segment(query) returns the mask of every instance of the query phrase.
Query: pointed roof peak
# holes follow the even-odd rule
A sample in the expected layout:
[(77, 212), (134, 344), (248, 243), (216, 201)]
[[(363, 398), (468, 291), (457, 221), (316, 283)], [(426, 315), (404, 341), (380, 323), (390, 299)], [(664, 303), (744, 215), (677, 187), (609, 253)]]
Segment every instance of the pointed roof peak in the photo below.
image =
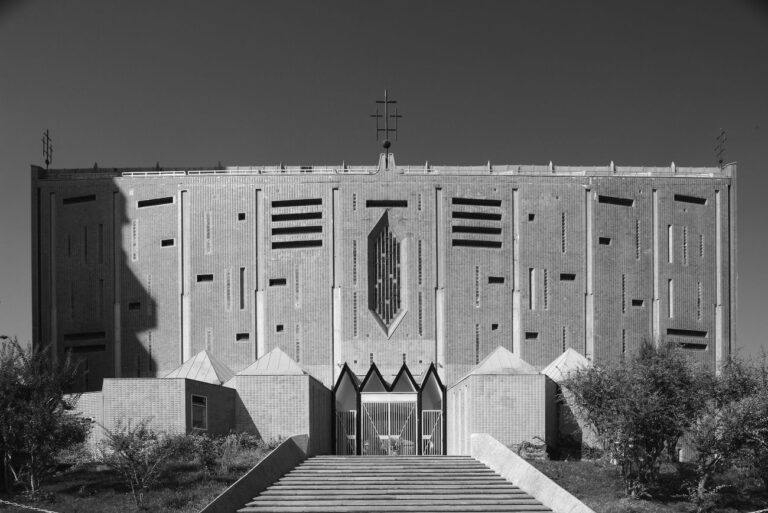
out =
[(278, 347), (276, 347), (262, 356), (252, 364), (236, 374), (240, 376), (271, 375), (307, 375), (308, 373), (294, 360)]
[(587, 367), (591, 366), (591, 362), (584, 356), (573, 348), (569, 348), (543, 369), (542, 373), (546, 375), (551, 379), (557, 383), (564, 381), (570, 373)]
[(178, 367), (165, 376), (165, 378), (183, 378), (220, 385), (232, 378), (235, 374), (229, 367), (205, 350), (203, 350), (198, 353), (187, 360)]
[(516, 374), (520, 375), (533, 374), (540, 374), (537, 370), (518, 356), (502, 346), (499, 346), (494, 350), (472, 369), (465, 377), (472, 375), (493, 374)]

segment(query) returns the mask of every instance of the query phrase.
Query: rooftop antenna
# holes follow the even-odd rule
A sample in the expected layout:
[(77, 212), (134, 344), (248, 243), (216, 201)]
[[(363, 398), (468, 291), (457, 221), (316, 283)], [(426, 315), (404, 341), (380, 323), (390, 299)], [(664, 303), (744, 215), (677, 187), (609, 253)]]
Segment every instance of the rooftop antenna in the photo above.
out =
[(52, 148), (51, 139), (47, 128), (44, 133), (42, 138), (43, 148), (43, 154), (45, 159), (46, 171), (52, 161), (53, 146)]
[[(389, 149), (392, 144), (388, 134), (393, 133), (395, 136), (395, 140), (397, 140), (397, 120), (403, 116), (398, 113), (396, 106), (395, 109), (395, 113), (390, 115), (388, 105), (398, 103), (394, 100), (389, 100), (386, 88), (384, 91), (384, 100), (377, 100), (376, 102), (377, 106), (375, 114), (371, 114), (370, 117), (376, 118), (376, 137), (379, 141), (379, 133), (384, 132), (383, 148), (385, 149), (385, 169), (388, 169), (388, 165)], [(394, 119), (394, 129), (389, 126), (389, 118)], [(384, 110), (383, 115), (379, 111), (379, 104), (383, 104)], [(384, 128), (380, 128), (380, 119), (384, 119)]]
[(727, 141), (726, 133), (724, 129), (721, 128), (719, 134), (716, 138), (717, 143), (715, 147), (715, 153), (718, 160), (718, 164), (722, 167), (724, 161), (723, 156), (725, 149), (725, 144)]

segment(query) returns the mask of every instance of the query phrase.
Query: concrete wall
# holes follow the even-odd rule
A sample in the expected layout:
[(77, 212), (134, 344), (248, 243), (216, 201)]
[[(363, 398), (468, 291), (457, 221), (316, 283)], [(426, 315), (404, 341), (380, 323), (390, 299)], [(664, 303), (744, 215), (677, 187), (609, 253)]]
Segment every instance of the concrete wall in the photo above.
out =
[(469, 454), (472, 433), (487, 433), (506, 446), (516, 446), (524, 442), (540, 443), (544, 441), (549, 445), (557, 445), (557, 422), (554, 401), (555, 385), (549, 378), (543, 375), (471, 375), (448, 390), (448, 432), (449, 454)]
[[(204, 348), (237, 372), (277, 345), (329, 388), (344, 361), (358, 374), (365, 374), (372, 358), (385, 374), (394, 374), (405, 358), (415, 375), (437, 362), (444, 382), (450, 385), (500, 344), (540, 369), (570, 346), (599, 364), (633, 354), (643, 340), (678, 342), (693, 359), (711, 368), (729, 354), (735, 303), (733, 198), (735, 168), (507, 166), (323, 169), (250, 168), (213, 173), (182, 171), (173, 176), (124, 170), (32, 170), (34, 342), (53, 341), (57, 358), (70, 348), (89, 371), (79, 387), (97, 391), (103, 378), (162, 376)], [(399, 286), (404, 317), (391, 334), (384, 331), (370, 311), (368, 236), (387, 210), (391, 232), (401, 244)], [(397, 201), (394, 207), (368, 201)]]
[(330, 451), (331, 407), (331, 392), (315, 379), (307, 375), (295, 376), (235, 376), (235, 388), (238, 395), (235, 418), (237, 430), (256, 433), (266, 440), (286, 437), (304, 433), (309, 434), (311, 453), (326, 453)]

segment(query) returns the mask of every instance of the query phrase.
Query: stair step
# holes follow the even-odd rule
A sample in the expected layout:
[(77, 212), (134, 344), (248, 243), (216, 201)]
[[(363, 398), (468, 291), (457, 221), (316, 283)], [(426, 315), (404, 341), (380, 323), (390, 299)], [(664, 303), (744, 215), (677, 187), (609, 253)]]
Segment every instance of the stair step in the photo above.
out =
[(345, 513), (376, 513), (380, 512), (425, 513), (460, 512), (548, 512), (552, 510), (541, 505), (442, 505), (437, 508), (426, 506), (402, 506), (395, 504), (389, 504), (373, 507), (368, 505), (362, 506), (334, 506), (329, 508), (322, 506), (277, 506), (271, 507), (249, 506), (239, 509), (237, 513), (328, 513), (332, 512)]

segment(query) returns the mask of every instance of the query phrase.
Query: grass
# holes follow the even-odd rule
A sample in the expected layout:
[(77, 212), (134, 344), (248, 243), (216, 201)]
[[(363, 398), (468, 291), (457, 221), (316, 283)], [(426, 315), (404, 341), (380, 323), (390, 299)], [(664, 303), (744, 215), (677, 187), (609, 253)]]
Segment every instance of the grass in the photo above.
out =
[[(646, 500), (633, 500), (626, 497), (623, 485), (616, 467), (600, 460), (590, 461), (571, 461), (529, 460), (531, 464), (598, 513), (688, 513), (696, 510), (685, 496), (685, 483), (693, 478), (690, 468), (683, 465), (663, 465), (660, 484), (656, 489), (650, 490), (651, 498)], [(756, 511), (765, 507), (768, 502), (768, 494), (756, 480), (747, 479), (741, 474), (734, 472), (721, 477), (719, 482), (723, 487), (720, 491), (720, 501), (713, 511), (720, 513), (735, 513)]]
[[(11, 496), (0, 495), (2, 499), (63, 513), (122, 513), (128, 511), (137, 511), (129, 486), (124, 483), (117, 474), (103, 466), (95, 463), (87, 463), (72, 466), (55, 475), (44, 484), (38, 497), (32, 498), (22, 494)], [(211, 476), (205, 473), (195, 461), (174, 461), (164, 471), (159, 484), (146, 495), (143, 510), (182, 513), (197, 512), (210, 502), (266, 455), (267, 451), (260, 449), (246, 449), (239, 452), (235, 460), (228, 462), (229, 469), (221, 469)], [(0, 505), (0, 513), (30, 513), (30, 509)]]

